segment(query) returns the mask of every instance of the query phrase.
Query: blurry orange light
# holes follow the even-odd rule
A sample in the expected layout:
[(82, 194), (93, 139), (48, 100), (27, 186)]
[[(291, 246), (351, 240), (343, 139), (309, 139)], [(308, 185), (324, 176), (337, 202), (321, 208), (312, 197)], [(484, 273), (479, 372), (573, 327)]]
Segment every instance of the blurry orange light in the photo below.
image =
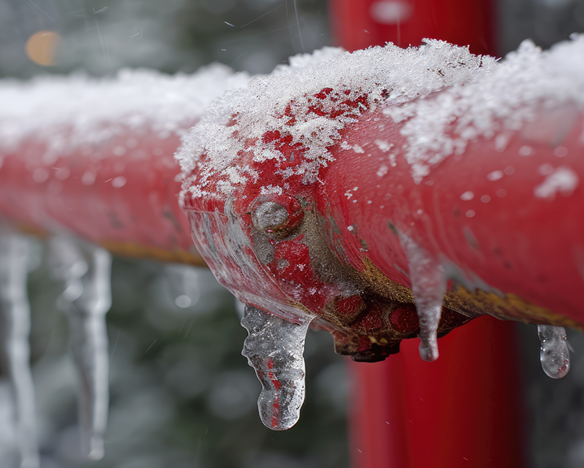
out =
[(43, 66), (50, 66), (55, 64), (54, 58), (56, 49), (60, 40), (60, 35), (53, 31), (38, 31), (29, 38), (26, 44), (26, 51), (29, 58), (36, 63)]

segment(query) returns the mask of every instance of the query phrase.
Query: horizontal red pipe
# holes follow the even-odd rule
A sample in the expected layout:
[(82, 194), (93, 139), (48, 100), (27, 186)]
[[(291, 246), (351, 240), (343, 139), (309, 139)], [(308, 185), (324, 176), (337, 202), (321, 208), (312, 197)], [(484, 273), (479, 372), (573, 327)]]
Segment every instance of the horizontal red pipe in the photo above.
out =
[[(538, 321), (554, 320), (551, 314), (536, 308), (543, 308), (580, 323), (584, 322), (584, 314), (581, 305), (584, 300), (584, 216), (579, 215), (584, 207), (584, 143), (581, 138), (584, 119), (581, 112), (568, 103), (550, 109), (540, 108), (532, 120), (517, 131), (508, 131), (505, 136), (506, 146), (502, 149), (500, 139), (479, 137), (469, 143), (463, 154), (446, 158), (418, 184), (411, 175), (412, 167), (404, 157), (409, 144), (401, 132), (402, 124), (396, 124), (380, 109), (349, 128), (344, 136), (348, 149), (336, 148), (336, 157), (321, 177), (326, 182), (318, 188), (318, 207), (327, 219), (334, 219), (341, 232), (342, 248), (352, 264), (359, 269), (365, 256), (389, 278), (409, 288), (408, 260), (396, 231), (405, 234), (434, 258), (441, 258), (477, 287), (493, 291), (483, 297), (485, 310), (491, 308), (495, 315)], [(563, 168), (575, 179), (575, 188), (568, 180), (566, 189), (555, 188), (546, 197), (539, 189), (553, 172)], [(390, 153), (381, 149), (374, 140), (390, 142), (394, 145), (395, 166), (391, 166)], [(513, 295), (506, 305), (497, 305), (497, 292)], [(528, 312), (519, 299), (514, 303), (515, 296), (536, 306)], [(362, 146), (364, 153), (358, 153), (351, 148), (355, 143)], [(363, 242), (372, 247), (363, 252)]]
[(20, 224), (21, 228), (43, 232), (58, 232), (65, 229), (121, 255), (155, 258), (162, 260), (204, 265), (192, 242), (188, 223), (178, 204), (178, 193), (180, 189), (180, 169), (173, 156), (181, 141), (175, 134), (162, 138), (155, 133), (145, 130), (141, 132), (130, 132), (96, 145), (90, 144), (76, 148), (66, 142), (64, 153), (47, 165), (44, 159), (48, 153), (47, 139), (28, 138), (13, 151), (1, 150), (2, 164), (0, 171), (0, 214)]

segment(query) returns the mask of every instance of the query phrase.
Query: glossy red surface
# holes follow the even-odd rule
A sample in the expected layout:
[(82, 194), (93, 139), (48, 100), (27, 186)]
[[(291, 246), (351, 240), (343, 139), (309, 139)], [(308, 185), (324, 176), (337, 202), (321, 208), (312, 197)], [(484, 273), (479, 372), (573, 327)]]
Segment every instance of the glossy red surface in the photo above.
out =
[[(354, 268), (360, 269), (365, 256), (389, 278), (410, 287), (409, 279), (403, 272), (408, 271), (408, 261), (395, 231), (405, 234), (433, 257), (441, 258), (443, 263), (455, 265), (468, 278), (479, 278), (487, 285), (505, 294), (514, 294), (536, 305), (580, 322), (584, 321), (581, 304), (584, 300), (584, 249), (584, 216), (579, 215), (584, 205), (584, 188), (580, 183), (568, 197), (558, 193), (553, 199), (536, 197), (533, 192), (546, 178), (541, 167), (569, 167), (584, 181), (584, 144), (581, 139), (582, 115), (575, 117), (566, 129), (550, 127), (549, 113), (562, 113), (561, 109), (541, 110), (528, 127), (541, 129), (534, 133), (526, 131), (528, 126), (512, 133), (505, 149), (496, 149), (495, 139), (478, 139), (470, 143), (461, 156), (447, 158), (439, 164), (417, 185), (411, 176), (411, 167), (400, 150), (405, 144), (399, 125), (395, 125), (379, 110), (367, 116), (349, 129), (345, 137), (349, 147), (357, 143), (365, 150), (363, 154), (337, 148), (337, 157), (320, 177), (327, 182), (319, 187), (317, 209), (328, 219), (333, 219), (341, 233), (342, 250)], [(376, 139), (391, 141), (395, 146), (396, 166), (381, 176), (375, 173), (388, 156), (374, 143)], [(494, 181), (487, 175), (500, 171), (500, 178)], [(523, 147), (530, 147), (529, 157), (520, 154)], [(557, 147), (562, 148), (562, 157), (553, 156)], [(370, 248), (363, 252), (363, 242)], [(349, 200), (344, 194), (353, 193)]]
[(2, 165), (0, 172), (0, 213), (7, 218), (28, 228), (54, 233), (63, 229), (122, 254), (156, 258), (169, 261), (181, 261), (203, 264), (192, 244), (189, 224), (178, 204), (178, 193), (180, 189), (180, 169), (173, 156), (180, 142), (176, 135), (162, 139), (147, 133), (119, 136), (104, 144), (83, 147), (60, 155), (47, 164), (47, 142), (29, 138), (14, 151), (1, 153)]
[(521, 390), (517, 373), (518, 365), (514, 348), (516, 341), (513, 324), (486, 317), (482, 317), (454, 331), (439, 341), (441, 355), (438, 361), (431, 363), (424, 362), (418, 357), (417, 340), (404, 341), (401, 353), (381, 363), (366, 364), (349, 363), (353, 401), (350, 431), (351, 441), (350, 449), (353, 468), (425, 468), (429, 467), (468, 468), (520, 468), (524, 466)]

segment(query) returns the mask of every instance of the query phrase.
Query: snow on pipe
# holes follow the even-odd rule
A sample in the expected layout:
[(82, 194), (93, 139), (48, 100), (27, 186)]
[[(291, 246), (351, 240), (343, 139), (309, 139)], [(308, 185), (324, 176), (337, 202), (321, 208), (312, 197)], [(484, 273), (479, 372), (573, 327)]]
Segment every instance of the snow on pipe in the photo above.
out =
[[(293, 58), (289, 67), (278, 67), (271, 76), (255, 79), (245, 88), (231, 90), (208, 109), (207, 116), (186, 136), (177, 156), (182, 168), (183, 188), (180, 201), (190, 223), (175, 215), (176, 166), (164, 160), (187, 124), (201, 118), (201, 105), (191, 114), (160, 113), (172, 123), (170, 130), (140, 106), (115, 109), (108, 124), (106, 114), (79, 119), (63, 116), (57, 127), (46, 126), (46, 120), (0, 125), (0, 133), (7, 135), (0, 177), (0, 211), (12, 219), (50, 231), (55, 221), (79, 235), (111, 249), (127, 242), (168, 252), (178, 246), (184, 251), (190, 229), (198, 250), (221, 282), (245, 303), (291, 322), (307, 321), (334, 334), (336, 351), (360, 361), (377, 361), (399, 351), (400, 340), (420, 336), (422, 357), (430, 360), (438, 357), (436, 338), (481, 314), (553, 326), (582, 329), (582, 288), (584, 220), (565, 213), (578, 213), (582, 205), (582, 88), (584, 39), (576, 37), (544, 53), (528, 42), (501, 63), (436, 40), (406, 51), (390, 45), (349, 54), (333, 48)], [(118, 129), (116, 118), (132, 123)]]
[(82, 454), (92, 460), (100, 460), (104, 454), (104, 437), (107, 421), (109, 395), (108, 384), (108, 342), (105, 316), (111, 305), (111, 256), (106, 250), (68, 236), (61, 235), (49, 239), (49, 245), (51, 270), (54, 277), (64, 282), (65, 289), (61, 296), (64, 307), (68, 313), (70, 332), (70, 349), (79, 378), (80, 385), (79, 400), (79, 419)]
[(36, 435), (36, 419), (34, 399), (34, 390), (30, 366), (30, 349), (29, 345), (30, 321), (30, 308), (27, 295), (27, 281), (30, 250), (30, 243), (24, 236), (3, 229), (0, 233), (0, 309), (3, 325), (3, 333), (1, 338), (2, 350), (7, 373), (11, 383), (16, 419), (15, 423), (17, 438), (20, 454), (20, 468), (38, 468), (40, 463)]

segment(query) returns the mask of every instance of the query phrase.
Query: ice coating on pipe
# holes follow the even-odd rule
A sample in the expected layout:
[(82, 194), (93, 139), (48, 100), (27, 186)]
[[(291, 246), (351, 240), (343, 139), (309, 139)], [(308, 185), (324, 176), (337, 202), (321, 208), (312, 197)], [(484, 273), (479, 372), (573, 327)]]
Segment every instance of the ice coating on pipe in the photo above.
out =
[(111, 305), (111, 256), (105, 249), (82, 242), (67, 236), (61, 236), (50, 239), (51, 264), (54, 276), (65, 282), (65, 290), (61, 296), (68, 313), (70, 332), (70, 349), (80, 380), (79, 407), (79, 418), (82, 454), (91, 460), (100, 460), (104, 454), (104, 434), (106, 429), (109, 397), (108, 383), (108, 341), (105, 316)]
[(540, 359), (542, 368), (548, 377), (555, 379), (563, 378), (569, 372), (570, 366), (570, 358), (566, 333), (564, 328), (546, 325), (539, 325), (537, 326), (540, 343)]
[(420, 341), (419, 352), (422, 359), (429, 362), (434, 361), (439, 357), (437, 338), (437, 332), (440, 320), (444, 295), (446, 291), (446, 276), (440, 264), (405, 234), (400, 234), (400, 240), (408, 259), (409, 269), (409, 275), (420, 327), (419, 335)]
[(38, 468), (40, 464), (36, 436), (36, 421), (34, 395), (34, 390), (30, 368), (30, 349), (29, 345), (30, 323), (30, 309), (27, 293), (27, 267), (30, 250), (29, 241), (24, 237), (10, 232), (0, 232), (0, 309), (3, 332), (1, 338), (2, 353), (7, 366), (8, 377), (12, 386), (16, 419), (15, 424), (20, 456), (20, 468)]
[(257, 375), (262, 385), (262, 389), (258, 402), (258, 406), (260, 417), (264, 425), (270, 429), (279, 431), (289, 429), (298, 421), (305, 394), (305, 366), (303, 357), (305, 340), (310, 320), (299, 323), (293, 323), (267, 313), (253, 306), (247, 305), (241, 322), (243, 327), (248, 330), (248, 336), (244, 343), (243, 355), (248, 358), (248, 364), (255, 369)]

